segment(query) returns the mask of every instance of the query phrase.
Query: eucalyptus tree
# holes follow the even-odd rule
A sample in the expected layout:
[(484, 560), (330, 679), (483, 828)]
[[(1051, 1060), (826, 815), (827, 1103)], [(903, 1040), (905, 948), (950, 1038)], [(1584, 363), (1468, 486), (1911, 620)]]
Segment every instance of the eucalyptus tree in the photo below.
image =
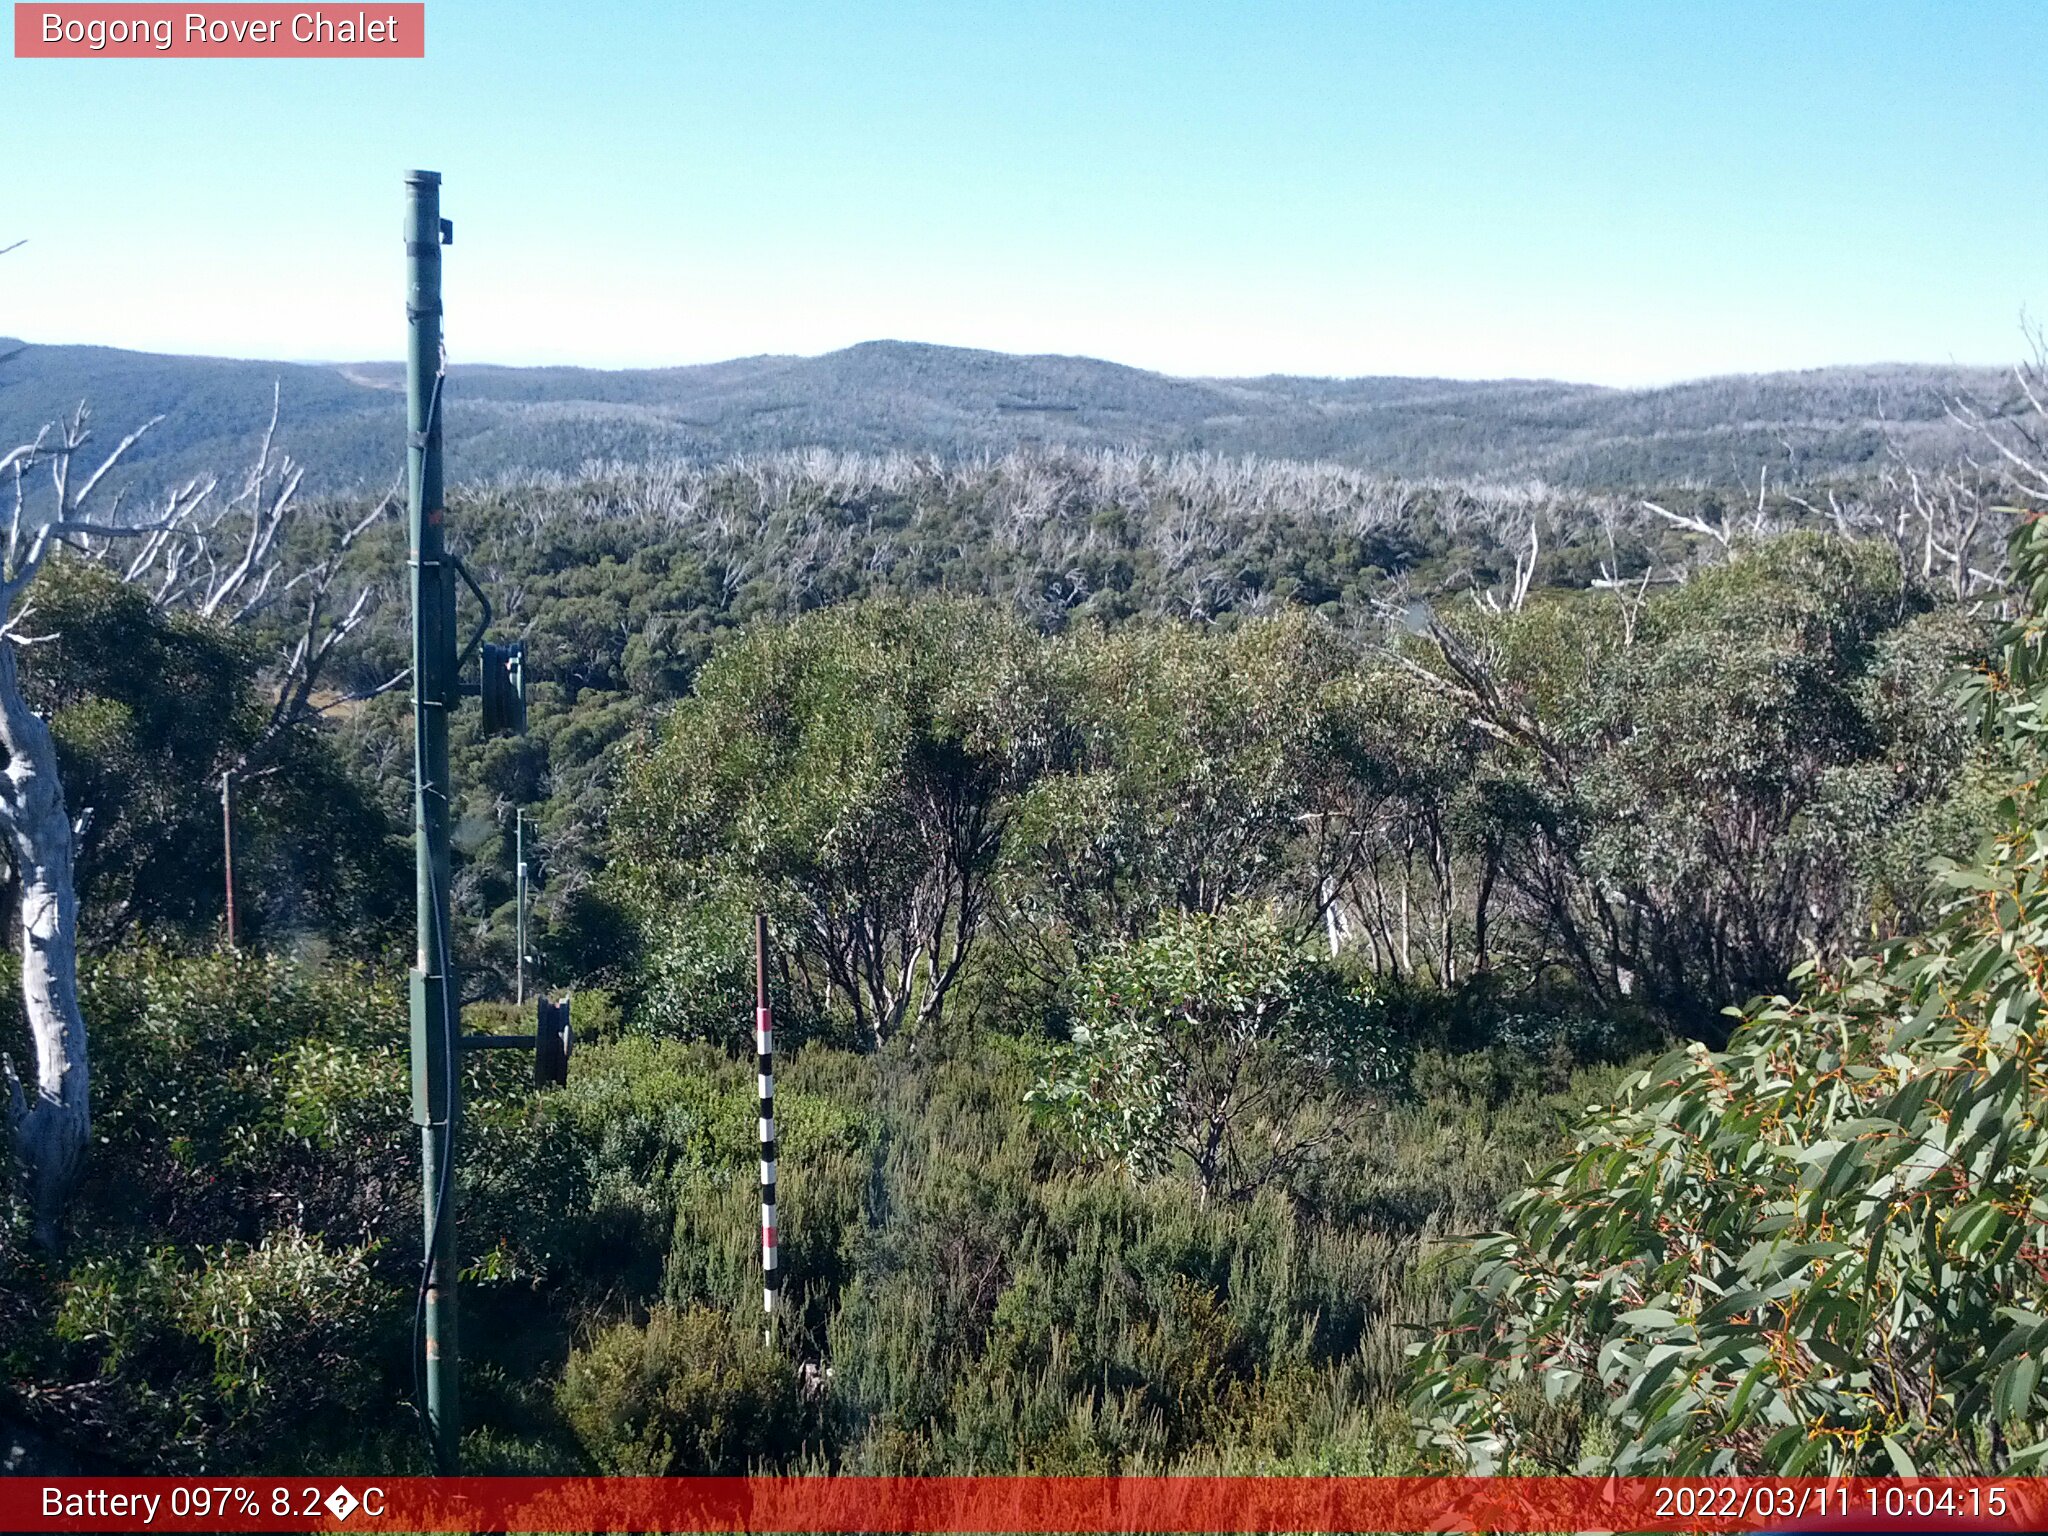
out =
[(1182, 624), (1139, 624), (1112, 630), (1081, 626), (1053, 643), (1048, 663), (1067, 726), (1060, 755), (1027, 793), (1005, 856), (1005, 932), (1042, 949), (1050, 967), (1063, 971), (1071, 953), (1109, 939), (1134, 940), (1166, 912), (1216, 913), (1247, 898), (1276, 898), (1301, 933), (1317, 926), (1355, 858), (1356, 832), (1343, 815), (1356, 720), (1343, 705), (1355, 651), (1333, 626), (1296, 610), (1218, 630)]
[(1617, 617), (1606, 594), (1552, 595), (1511, 614), (1454, 616), (1395, 652), (1412, 679), (1437, 691), (1492, 743), (1472, 773), (1483, 815), (1467, 827), (1492, 841), (1498, 912), (1536, 942), (1536, 961), (1564, 963), (1596, 998), (1639, 1000), (1701, 1038), (1719, 1038), (1722, 1006), (1777, 987), (1811, 949), (1836, 955), (1867, 919), (1871, 868), (1915, 807), (1948, 794), (1963, 766), (1927, 720), (1945, 708), (1926, 669), (1899, 668), (1893, 638), (1907, 631), (1937, 650), (1936, 673), (1969, 654), (1970, 623), (1926, 623), (1931, 601), (1883, 546), (1800, 532), (1732, 551), (1727, 561)]
[[(129, 434), (87, 475), (74, 475), (90, 435), (82, 408), (61, 430), (51, 429), (0, 456), (0, 473), (12, 476), (13, 503), (0, 570), (0, 743), (8, 758), (0, 777), (0, 822), (17, 875), (21, 997), (31, 1041), (31, 1076), (26, 1086), (9, 1058), (0, 1057), (6, 1088), (10, 1138), (24, 1175), (39, 1241), (55, 1245), (61, 1216), (90, 1142), (90, 1063), (77, 983), (77, 908), (73, 868), (74, 825), (67, 810), (53, 735), (21, 694), (16, 651), (32, 639), (32, 587), (50, 557), (69, 541), (144, 535), (146, 527), (96, 523), (85, 515), (91, 497), (148, 426)], [(28, 473), (48, 467), (52, 502), (47, 516), (31, 519), (24, 487)], [(172, 521), (190, 500), (190, 492), (178, 492), (158, 523)]]
[(1478, 1244), (1471, 1286), (1416, 1357), (1412, 1401), (1422, 1442), (1478, 1470), (1548, 1462), (1573, 1437), (1533, 1436), (1525, 1408), (1539, 1392), (1562, 1415), (1605, 1419), (1605, 1434), (1583, 1436), (1578, 1470), (1604, 1472), (1990, 1474), (2038, 1470), (2048, 1458), (2048, 1278), (2039, 1259), (2048, 1240), (2048, 1144), (2038, 1111), (2048, 1080), (2048, 1007), (2039, 958), (2048, 945), (2048, 797), (2043, 794), (2041, 721), (2048, 706), (2048, 533), (2035, 518), (2018, 523), (2011, 556), (2026, 602), (1989, 664), (1965, 674), (1951, 707), (1980, 720), (2011, 776), (1976, 856), (1934, 865), (1940, 913), (1930, 926), (1859, 955), (1802, 965), (1787, 992), (1750, 1002), (1723, 1052), (1693, 1044), (1658, 1061), (1576, 1127), (1573, 1148), (1506, 1207), (1504, 1228)]
[(711, 946), (710, 970), (737, 962), (742, 914), (758, 905), (775, 917), (780, 983), (814, 1020), (837, 1014), (870, 1046), (939, 1018), (982, 932), (1019, 793), (1041, 769), (1051, 748), (1044, 690), (1031, 637), (1016, 620), (986, 604), (928, 600), (845, 605), (754, 629), (717, 652), (650, 742), (628, 762), (614, 828), (612, 877), (652, 937), (658, 960), (663, 945)]
[(1499, 804), (1486, 793), (1489, 740), (1444, 693), (1399, 668), (1367, 662), (1342, 683), (1332, 701), (1344, 722), (1343, 772), (1330, 776), (1330, 803), (1309, 815), (1329, 827), (1322, 870), (1330, 951), (1359, 946), (1378, 975), (1430, 981), (1447, 988), (1490, 965), (1505, 836)]

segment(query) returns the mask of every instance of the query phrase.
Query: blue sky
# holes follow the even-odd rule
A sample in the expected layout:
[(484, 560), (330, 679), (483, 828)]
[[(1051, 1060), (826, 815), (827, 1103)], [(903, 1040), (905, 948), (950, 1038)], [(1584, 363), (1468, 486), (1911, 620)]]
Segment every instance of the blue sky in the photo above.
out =
[(1889, 360), (2007, 363), (2023, 352), (2022, 314), (2048, 314), (2048, 116), (2040, 112), (2048, 4), (1438, 3), (1154, 0), (540, 4), (514, 0), (429, 0), (425, 61), (0, 60), (0, 165), (14, 189), (0, 235), (30, 242), (0, 262), (0, 335), (290, 359), (385, 357), (402, 350), (400, 172), (438, 168), (459, 238), (448, 259), (448, 337), (456, 360), (665, 366), (763, 352), (815, 353), (881, 335), (1016, 351), (1084, 353), (1179, 373), (1526, 375), (1632, 385), (1725, 372)]

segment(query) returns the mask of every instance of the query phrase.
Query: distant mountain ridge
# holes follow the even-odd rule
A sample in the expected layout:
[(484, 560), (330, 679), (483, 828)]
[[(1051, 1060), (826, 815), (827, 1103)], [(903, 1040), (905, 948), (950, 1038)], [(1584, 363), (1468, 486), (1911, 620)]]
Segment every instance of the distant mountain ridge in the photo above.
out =
[[(2001, 401), (2009, 386), (2000, 370), (1922, 365), (1855, 367), (1723, 378), (1635, 391), (1544, 380), (1463, 381), (1425, 378), (1180, 378), (1085, 357), (1029, 356), (879, 340), (815, 357), (762, 356), (669, 369), (607, 370), (460, 364), (451, 370), (448, 397), (448, 470), (456, 481), (578, 467), (591, 459), (714, 458), (802, 447), (963, 455), (1048, 444), (1326, 460), (1402, 477), (1531, 478), (1595, 488), (1752, 479), (1763, 463), (1811, 479), (1866, 471), (1884, 455), (1888, 435), (1918, 458), (1940, 457), (1959, 444), (1944, 403), (1960, 395)], [(166, 418), (135, 455), (134, 478), (143, 485), (240, 466), (267, 417), (273, 381), (283, 396), (282, 444), (309, 468), (309, 484), (331, 490), (387, 483), (400, 463), (402, 366), (395, 363), (295, 364), (150, 354), (100, 347), (1, 344), (0, 439), (11, 444), (86, 400), (105, 435), (160, 414)]]

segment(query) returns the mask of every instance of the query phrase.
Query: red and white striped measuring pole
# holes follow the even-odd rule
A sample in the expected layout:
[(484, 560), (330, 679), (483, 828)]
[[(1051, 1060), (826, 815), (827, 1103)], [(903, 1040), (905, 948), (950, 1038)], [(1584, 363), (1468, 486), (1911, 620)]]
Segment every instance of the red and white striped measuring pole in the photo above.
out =
[(756, 973), (757, 987), (755, 1026), (759, 1104), (759, 1134), (764, 1340), (772, 1345), (780, 1284), (777, 1235), (776, 1198), (777, 1137), (773, 1095), (773, 1028), (766, 976), (767, 916), (757, 912), (755, 923)]

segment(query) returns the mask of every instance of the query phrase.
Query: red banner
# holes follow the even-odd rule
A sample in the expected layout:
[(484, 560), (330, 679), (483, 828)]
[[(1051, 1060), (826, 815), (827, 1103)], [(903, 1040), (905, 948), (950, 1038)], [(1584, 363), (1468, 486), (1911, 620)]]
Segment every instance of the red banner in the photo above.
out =
[(371, 2), (363, 5), (298, 5), (263, 3), (195, 4), (14, 4), (14, 56), (53, 58), (424, 58), (424, 4)]
[(2048, 1531), (2048, 1481), (2013, 1479), (1175, 1478), (454, 1478), (50, 1478), (0, 1477), (0, 1528), (8, 1531), (731, 1532), (837, 1533), (1495, 1531), (1499, 1532)]

